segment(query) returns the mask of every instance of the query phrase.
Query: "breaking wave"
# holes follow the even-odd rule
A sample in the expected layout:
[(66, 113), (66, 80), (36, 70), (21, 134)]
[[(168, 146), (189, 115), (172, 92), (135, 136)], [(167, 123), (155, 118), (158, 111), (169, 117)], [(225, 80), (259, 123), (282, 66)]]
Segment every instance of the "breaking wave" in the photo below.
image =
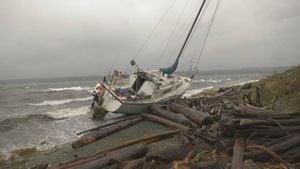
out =
[(51, 106), (60, 105), (67, 104), (75, 102), (79, 102), (91, 100), (93, 98), (89, 97), (85, 97), (87, 98), (81, 98), (71, 99), (55, 100), (46, 100), (42, 102), (38, 103), (30, 103), (27, 105), (36, 106)]
[(189, 98), (199, 94), (205, 90), (213, 89), (215, 87), (211, 86), (207, 86), (209, 87), (206, 87), (198, 89), (190, 90), (186, 92), (185, 93), (182, 97), (183, 98)]
[(231, 85), (235, 86), (242, 85), (250, 83), (257, 82), (260, 80), (258, 79), (254, 79), (256, 80), (250, 80), (246, 81), (233, 84)]
[(60, 109), (55, 111), (51, 111), (44, 113), (46, 115), (52, 118), (57, 119), (67, 118), (70, 117), (82, 115), (89, 113), (90, 109), (89, 110), (89, 106), (84, 106), (86, 107), (74, 108)]
[(211, 79), (205, 79), (193, 80), (193, 83), (198, 83), (202, 82), (207, 83), (218, 83), (223, 81), (220, 79), (213, 79), (209, 78)]
[(86, 91), (84, 90), (88, 91), (93, 90), (93, 88), (88, 86), (83, 87), (79, 86), (73, 86), (75, 87), (70, 87), (56, 88), (50, 88), (46, 91), (52, 91), (56, 92), (63, 91), (71, 91), (69, 90), (78, 91)]

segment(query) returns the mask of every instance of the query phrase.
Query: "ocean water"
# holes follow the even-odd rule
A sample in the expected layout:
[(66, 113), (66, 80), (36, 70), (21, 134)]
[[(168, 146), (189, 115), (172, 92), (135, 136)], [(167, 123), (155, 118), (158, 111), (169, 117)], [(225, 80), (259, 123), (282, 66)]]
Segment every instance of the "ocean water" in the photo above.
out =
[[(100, 123), (91, 119), (92, 115), (89, 109), (92, 97), (90, 93), (98, 81), (102, 77), (77, 77), (75, 78), (41, 79), (27, 80), (20, 80), (0, 81), (0, 154), (7, 154), (12, 151), (22, 148), (36, 147), (42, 150), (71, 141), (78, 138), (76, 133), (96, 126)], [(186, 94), (189, 95), (203, 91), (205, 89), (210, 89), (256, 81), (274, 72), (280, 72), (288, 68), (256, 68), (258, 69), (217, 71), (203, 71), (196, 74), (190, 89)]]

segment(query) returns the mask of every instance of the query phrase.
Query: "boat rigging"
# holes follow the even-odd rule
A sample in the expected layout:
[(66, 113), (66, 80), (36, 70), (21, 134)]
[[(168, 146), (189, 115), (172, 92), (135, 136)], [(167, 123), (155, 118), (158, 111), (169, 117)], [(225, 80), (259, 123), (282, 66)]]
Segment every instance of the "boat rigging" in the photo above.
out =
[[(129, 114), (142, 113), (148, 110), (149, 106), (154, 103), (158, 103), (170, 101), (181, 97), (188, 89), (191, 85), (192, 81), (191, 77), (185, 77), (174, 74), (178, 66), (179, 62), (195, 28), (199, 19), (200, 14), (201, 14), (206, 3), (206, 0), (203, 0), (199, 8), (186, 37), (174, 62), (170, 67), (153, 70), (145, 71), (138, 66), (133, 59), (130, 64), (135, 67), (136, 71), (130, 76), (125, 78), (114, 73), (109, 85), (105, 80), (97, 84), (92, 105), (92, 109), (94, 113), (98, 113), (104, 116), (108, 112)], [(99, 95), (97, 89), (106, 90)], [(139, 54), (140, 50), (136, 53)], [(150, 38), (148, 37), (146, 41)], [(144, 43), (142, 47), (146, 44)]]

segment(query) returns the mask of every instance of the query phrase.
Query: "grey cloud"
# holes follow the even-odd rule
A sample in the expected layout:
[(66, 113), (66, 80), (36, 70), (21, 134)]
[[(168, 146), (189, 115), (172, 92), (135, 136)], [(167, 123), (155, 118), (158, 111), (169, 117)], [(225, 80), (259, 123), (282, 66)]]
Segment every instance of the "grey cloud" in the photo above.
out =
[[(108, 1), (102, 0), (29, 0), (25, 1), (17, 0), (1, 0), (0, 5), (0, 79), (90, 75), (101, 74), (109, 71), (114, 67), (125, 71), (129, 66), (129, 62), (134, 56), (165, 11), (172, 0), (112, 0)], [(297, 51), (300, 41), (297, 34), (300, 29), (299, 0), (280, 1), (276, 0), (243, 0), (223, 0), (219, 9), (200, 62), (199, 69), (220, 69), (263, 66), (282, 66), (300, 64), (300, 60)], [(201, 0), (189, 0), (185, 10), (163, 55), (164, 48), (166, 44), (185, 3), (183, 0), (176, 0), (174, 4), (159, 27), (135, 60), (145, 69), (152, 69), (171, 64), (176, 56), (190, 25)], [(197, 57), (196, 52), (203, 41), (217, 0), (211, 0), (185, 53), (180, 65), (180, 69), (187, 69), (191, 60)]]

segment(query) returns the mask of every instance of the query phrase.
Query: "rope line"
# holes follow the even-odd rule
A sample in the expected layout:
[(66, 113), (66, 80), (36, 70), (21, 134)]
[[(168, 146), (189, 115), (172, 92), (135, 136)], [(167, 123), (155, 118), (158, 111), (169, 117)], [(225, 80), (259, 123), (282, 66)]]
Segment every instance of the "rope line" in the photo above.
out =
[[(211, 2), (212, 1), (208, 1), (205, 6), (202, 13), (199, 18), (199, 22), (197, 22), (195, 26), (195, 30), (196, 31), (192, 32), (192, 37), (197, 37), (192, 39), (194, 40), (189, 41), (187, 45), (188, 46), (193, 46), (194, 44), (196, 45), (200, 43), (202, 38), (201, 37), (201, 32), (199, 28), (200, 26), (200, 22), (203, 16), (206, 15), (205, 11), (206, 11), (208, 7)], [(188, 65), (187, 66), (188, 68), (191, 67), (191, 73), (193, 69), (192, 68), (192, 64), (194, 59), (194, 55), (196, 55), (199, 50), (197, 50), (197, 47), (192, 53), (192, 57)], [(198, 37), (200, 38), (197, 38)]]
[(218, 2), (214, 11), (214, 13), (210, 24), (208, 30), (204, 41), (201, 47), (200, 53), (197, 59), (197, 60), (193, 73), (194, 74), (199, 64), (200, 58), (202, 56), (207, 40), (209, 36), (210, 31), (215, 19), (217, 12), (218, 9), (220, 5), (221, 0), (218, 0)]
[(161, 17), (159, 21), (155, 26), (154, 28), (147, 37), (143, 44), (142, 45), (137, 51), (133, 58), (134, 60), (137, 56), (138, 58), (138, 56), (142, 50), (146, 45), (147, 43), (150, 39), (154, 33), (157, 29), (158, 27), (161, 23), (171, 8), (174, 4), (176, 0), (172, 0), (174, 1), (170, 0), (172, 1), (170, 5), (169, 5), (167, 9), (164, 13), (162, 17)]
[[(172, 31), (168, 38), (168, 39), (164, 47), (162, 53), (161, 51), (160, 59), (161, 59), (165, 56), (168, 46), (169, 48), (171, 38), (175, 36), (173, 36), (175, 32), (175, 31), (177, 28), (179, 24), (180, 19), (181, 20), (187, 5), (189, 0), (186, 0), (186, 1), (183, 8), (182, 9), (179, 17), (178, 18)], [(161, 65), (162, 67), (162, 63), (161, 61)]]
[(182, 57), (182, 53), (183, 53), (186, 47), (187, 42), (190, 40), (190, 37), (192, 33), (194, 30), (194, 28), (196, 24), (198, 21), (198, 19), (206, 2), (206, 0), (203, 0), (201, 4), (200, 8), (197, 13), (195, 18), (187, 35), (187, 37), (186, 37), (184, 42), (181, 48), (177, 57), (177, 59), (180, 57)]

